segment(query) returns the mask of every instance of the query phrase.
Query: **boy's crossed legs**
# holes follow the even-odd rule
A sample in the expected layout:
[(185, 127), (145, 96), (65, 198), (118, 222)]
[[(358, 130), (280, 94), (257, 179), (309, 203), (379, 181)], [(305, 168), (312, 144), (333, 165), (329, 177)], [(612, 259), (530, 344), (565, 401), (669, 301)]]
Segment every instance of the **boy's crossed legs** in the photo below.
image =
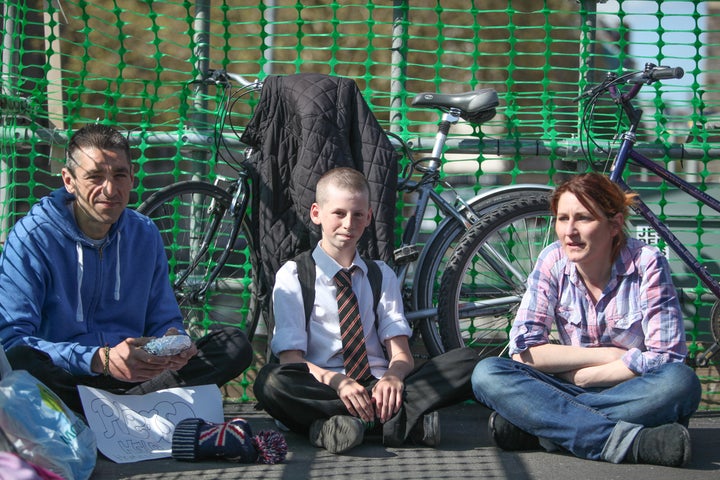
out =
[[(306, 365), (301, 363), (286, 364), (268, 364), (261, 369), (254, 383), (254, 392), (259, 401), (259, 407), (296, 433), (311, 434), (311, 441), (318, 446), (324, 446), (335, 453), (340, 453), (360, 443), (367, 427), (359, 418), (351, 417), (345, 406), (334, 389), (317, 381), (309, 371)], [(436, 415), (425, 420), (425, 415), (440, 408), (473, 398), (470, 380), (474, 368), (478, 361), (477, 355), (472, 349), (464, 348), (451, 351), (428, 360), (413, 370), (404, 381), (403, 404), (397, 413), (382, 426), (383, 445), (394, 447), (402, 445), (408, 438), (427, 445), (435, 445), (439, 439), (439, 428), (434, 432), (424, 431), (436, 421)], [(370, 391), (378, 379), (374, 379), (364, 386)]]

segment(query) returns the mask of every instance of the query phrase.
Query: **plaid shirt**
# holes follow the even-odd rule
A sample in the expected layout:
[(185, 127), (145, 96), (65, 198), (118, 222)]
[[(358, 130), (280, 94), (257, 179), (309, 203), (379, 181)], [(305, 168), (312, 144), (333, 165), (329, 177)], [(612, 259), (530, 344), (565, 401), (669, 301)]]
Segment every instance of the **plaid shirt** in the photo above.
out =
[(579, 275), (575, 264), (566, 258), (558, 241), (543, 250), (528, 280), (528, 286), (510, 333), (510, 354), (517, 354), (533, 346), (548, 343), (551, 329), (558, 329), (551, 335), (563, 344), (584, 347), (599, 347), (612, 346), (627, 349), (622, 359), (626, 366), (636, 374), (645, 373), (664, 363), (683, 361), (687, 353), (683, 320), (676, 292), (670, 276), (670, 269), (666, 259), (658, 249), (630, 237), (613, 266), (610, 281), (595, 305)]

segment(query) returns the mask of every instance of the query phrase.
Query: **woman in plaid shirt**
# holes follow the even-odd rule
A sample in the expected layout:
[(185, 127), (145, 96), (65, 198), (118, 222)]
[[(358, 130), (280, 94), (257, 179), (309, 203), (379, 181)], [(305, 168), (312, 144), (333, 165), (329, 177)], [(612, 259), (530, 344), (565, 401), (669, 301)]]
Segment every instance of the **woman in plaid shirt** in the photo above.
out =
[[(634, 197), (599, 173), (578, 175), (556, 189), (551, 200), (558, 240), (540, 254), (510, 333), (510, 358), (487, 358), (478, 364), (471, 379), (476, 398), (494, 411), (489, 418), (489, 433), (495, 444), (505, 450), (564, 449), (579, 457), (596, 460), (682, 466), (689, 461), (691, 449), (687, 423), (700, 403), (701, 385), (693, 370), (684, 364), (687, 349), (682, 315), (667, 261), (658, 249), (626, 236), (625, 221)], [(550, 330), (555, 328), (559, 343), (550, 343)]]

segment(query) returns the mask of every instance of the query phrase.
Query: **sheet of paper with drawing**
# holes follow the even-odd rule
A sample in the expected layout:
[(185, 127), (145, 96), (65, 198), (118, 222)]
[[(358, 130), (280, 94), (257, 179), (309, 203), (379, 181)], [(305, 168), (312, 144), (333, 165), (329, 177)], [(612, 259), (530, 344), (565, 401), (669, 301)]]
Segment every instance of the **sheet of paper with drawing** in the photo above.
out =
[(117, 463), (128, 463), (167, 457), (171, 455), (172, 435), (176, 424), (187, 418), (200, 418), (209, 422), (224, 422), (222, 395), (217, 385), (205, 385), (196, 387), (172, 388), (142, 395), (117, 395), (89, 387), (80, 386), (79, 390), (86, 418), (91, 429), (95, 433), (98, 449), (108, 458)]

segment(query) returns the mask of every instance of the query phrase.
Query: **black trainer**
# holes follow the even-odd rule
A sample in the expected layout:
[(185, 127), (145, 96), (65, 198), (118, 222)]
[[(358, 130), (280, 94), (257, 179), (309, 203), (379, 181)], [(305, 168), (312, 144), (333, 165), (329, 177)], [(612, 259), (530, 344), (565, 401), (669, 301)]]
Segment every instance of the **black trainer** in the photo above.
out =
[(691, 444), (689, 432), (682, 424), (672, 423), (654, 427), (642, 428), (634, 440), (628, 458), (632, 463), (637, 463), (676, 467), (683, 467), (689, 462), (691, 455)]
[(409, 438), (411, 442), (417, 445), (422, 445), (431, 447), (435, 447), (439, 445), (441, 437), (441, 432), (440, 428), (439, 415), (437, 411), (433, 411), (420, 418), (409, 434)]
[(327, 419), (322, 419), (316, 420), (311, 424), (309, 432), (309, 439), (312, 445), (323, 448), (335, 454), (342, 453), (362, 443), (364, 435), (365, 426), (362, 420), (352, 416), (338, 415)]
[(504, 418), (495, 411), (493, 411), (488, 420), (488, 432), (490, 438), (496, 446), (504, 450), (512, 451), (533, 450), (537, 450), (541, 448), (538, 438), (522, 430)]

